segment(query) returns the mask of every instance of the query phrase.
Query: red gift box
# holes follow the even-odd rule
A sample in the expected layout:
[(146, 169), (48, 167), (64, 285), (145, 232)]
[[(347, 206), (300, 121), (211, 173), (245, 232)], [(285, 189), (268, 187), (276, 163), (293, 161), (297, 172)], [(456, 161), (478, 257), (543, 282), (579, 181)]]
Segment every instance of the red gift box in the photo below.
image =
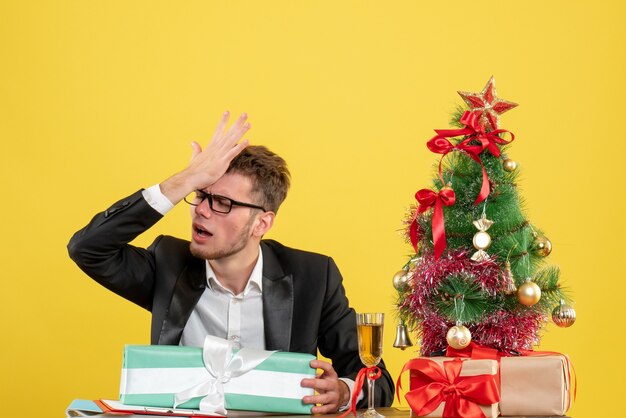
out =
[[(402, 371), (410, 370), (410, 390), (405, 397), (411, 408), (411, 416), (440, 417), (481, 417), (496, 418), (498, 414), (499, 389), (497, 379), (498, 364), (496, 360), (481, 359), (481, 360), (440, 357), (422, 358), (411, 359), (404, 367)], [(401, 388), (401, 382), (398, 378), (397, 390), (398, 398)]]

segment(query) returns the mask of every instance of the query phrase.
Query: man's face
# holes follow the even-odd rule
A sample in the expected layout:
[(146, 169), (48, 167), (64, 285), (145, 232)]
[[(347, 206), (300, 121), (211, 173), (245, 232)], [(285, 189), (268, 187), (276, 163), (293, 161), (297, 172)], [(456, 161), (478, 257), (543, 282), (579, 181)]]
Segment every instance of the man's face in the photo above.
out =
[[(190, 249), (194, 256), (205, 259), (214, 260), (228, 258), (258, 245), (258, 240), (252, 240), (252, 230), (257, 214), (262, 213), (259, 209), (255, 209), (233, 205), (231, 212), (226, 214), (216, 213), (210, 209), (208, 199), (205, 199), (199, 206), (191, 206), (192, 228), (192, 233)], [(251, 180), (247, 177), (234, 173), (223, 175), (216, 183), (203, 191), (233, 199), (242, 202), (257, 204), (253, 197)]]

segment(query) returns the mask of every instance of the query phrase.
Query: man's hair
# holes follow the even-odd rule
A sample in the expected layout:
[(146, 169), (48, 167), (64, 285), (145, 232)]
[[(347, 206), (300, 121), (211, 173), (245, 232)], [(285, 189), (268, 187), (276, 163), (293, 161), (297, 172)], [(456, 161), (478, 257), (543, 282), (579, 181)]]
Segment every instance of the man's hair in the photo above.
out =
[(277, 212), (279, 207), (286, 197), (290, 184), (290, 174), (284, 159), (274, 153), (264, 146), (248, 146), (234, 159), (230, 163), (227, 173), (236, 173), (250, 178), (252, 182), (252, 192), (261, 200), (256, 203), (262, 206), (269, 211)]

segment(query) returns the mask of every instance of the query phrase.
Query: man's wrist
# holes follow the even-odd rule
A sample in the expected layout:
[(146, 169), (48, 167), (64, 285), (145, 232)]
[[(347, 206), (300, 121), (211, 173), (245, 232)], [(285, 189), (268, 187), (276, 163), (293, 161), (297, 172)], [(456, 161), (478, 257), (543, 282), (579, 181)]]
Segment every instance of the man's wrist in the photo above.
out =
[(147, 203), (154, 209), (162, 215), (164, 215), (172, 209), (174, 205), (162, 192), (158, 184), (143, 190), (142, 194)]
[(160, 183), (160, 191), (167, 199), (175, 205), (190, 193), (197, 189), (192, 185), (190, 177), (185, 170), (183, 170)]
[[(354, 380), (347, 378), (338, 378), (344, 384), (347, 389), (346, 393), (347, 399), (343, 399), (339, 402), (340, 404), (339, 411), (341, 412), (347, 410), (351, 405), (351, 401), (353, 396), (354, 384)], [(357, 401), (363, 398), (363, 394), (361, 392)]]

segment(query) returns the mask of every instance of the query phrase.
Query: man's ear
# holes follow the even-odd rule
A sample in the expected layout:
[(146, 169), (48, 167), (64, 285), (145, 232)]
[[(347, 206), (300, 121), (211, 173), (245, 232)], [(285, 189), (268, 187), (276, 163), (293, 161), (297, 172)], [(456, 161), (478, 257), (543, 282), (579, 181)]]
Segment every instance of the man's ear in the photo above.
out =
[(273, 225), (276, 214), (272, 211), (268, 211), (258, 216), (257, 220), (253, 229), (253, 236), (261, 237), (270, 230)]

